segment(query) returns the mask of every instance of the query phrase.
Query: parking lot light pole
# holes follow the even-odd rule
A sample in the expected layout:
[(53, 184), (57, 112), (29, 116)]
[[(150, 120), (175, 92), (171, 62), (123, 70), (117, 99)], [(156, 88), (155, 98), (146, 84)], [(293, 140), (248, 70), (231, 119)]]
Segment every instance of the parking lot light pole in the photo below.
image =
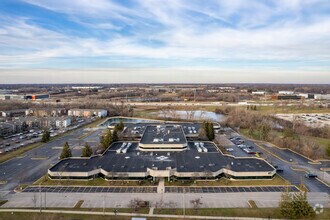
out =
[(185, 219), (185, 190), (183, 187), (183, 216)]
[(41, 184), (39, 184), (39, 192), (40, 206), (40, 212), (41, 214), (42, 206), (42, 199), (41, 188)]
[(105, 215), (105, 195), (103, 195), (103, 215)]

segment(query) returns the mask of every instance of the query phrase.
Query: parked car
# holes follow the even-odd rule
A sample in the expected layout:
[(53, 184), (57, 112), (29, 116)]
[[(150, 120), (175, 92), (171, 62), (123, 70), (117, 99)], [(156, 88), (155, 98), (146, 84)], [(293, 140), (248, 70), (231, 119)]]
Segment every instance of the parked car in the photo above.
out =
[(232, 148), (227, 148), (226, 151), (231, 152), (235, 150)]
[(281, 168), (276, 168), (276, 171), (277, 173), (285, 171)]
[(306, 176), (304, 177), (309, 178), (315, 178), (318, 176), (316, 174), (308, 173), (304, 175)]

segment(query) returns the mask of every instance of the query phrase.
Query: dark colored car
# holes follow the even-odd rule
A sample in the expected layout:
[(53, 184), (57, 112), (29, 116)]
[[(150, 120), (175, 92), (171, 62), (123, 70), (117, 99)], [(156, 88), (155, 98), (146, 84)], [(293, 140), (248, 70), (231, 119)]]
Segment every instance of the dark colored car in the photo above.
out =
[(306, 176), (304, 177), (309, 178), (315, 178), (318, 176), (316, 174), (308, 173), (304, 175)]
[(281, 168), (276, 168), (276, 171), (277, 173), (285, 171)]

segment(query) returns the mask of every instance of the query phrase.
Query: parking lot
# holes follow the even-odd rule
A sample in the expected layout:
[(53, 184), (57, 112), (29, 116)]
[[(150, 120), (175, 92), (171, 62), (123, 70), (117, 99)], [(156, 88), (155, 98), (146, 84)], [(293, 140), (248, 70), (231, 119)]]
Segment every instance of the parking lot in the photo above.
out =
[(33, 187), (32, 186), (24, 189), (23, 192), (36, 192), (57, 193), (157, 193), (157, 187), (104, 187), (84, 186), (80, 186), (82, 187), (76, 186), (47, 186), (37, 187), (39, 186)]
[(260, 187), (254, 186), (256, 187), (165, 187), (165, 193), (227, 193), (248, 192), (282, 192), (288, 190), (291, 192), (296, 192), (299, 190), (294, 186), (287, 186), (289, 187), (281, 186), (258, 186)]

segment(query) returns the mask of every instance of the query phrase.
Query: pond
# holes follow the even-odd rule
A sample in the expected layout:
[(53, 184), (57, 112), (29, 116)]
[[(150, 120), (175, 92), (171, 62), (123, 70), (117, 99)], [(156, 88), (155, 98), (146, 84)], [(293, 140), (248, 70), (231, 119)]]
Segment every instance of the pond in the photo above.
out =
[(207, 111), (195, 110), (197, 111), (185, 110), (165, 110), (163, 111), (159, 111), (156, 113), (159, 117), (172, 118), (178, 118), (188, 120), (208, 120), (216, 122), (221, 122), (225, 120), (225, 116), (224, 115), (215, 113), (216, 112)]
[(121, 122), (126, 123), (146, 123), (157, 122), (157, 120), (152, 120), (137, 118), (118, 117), (112, 117), (114, 118), (110, 118), (99, 126), (112, 126)]

